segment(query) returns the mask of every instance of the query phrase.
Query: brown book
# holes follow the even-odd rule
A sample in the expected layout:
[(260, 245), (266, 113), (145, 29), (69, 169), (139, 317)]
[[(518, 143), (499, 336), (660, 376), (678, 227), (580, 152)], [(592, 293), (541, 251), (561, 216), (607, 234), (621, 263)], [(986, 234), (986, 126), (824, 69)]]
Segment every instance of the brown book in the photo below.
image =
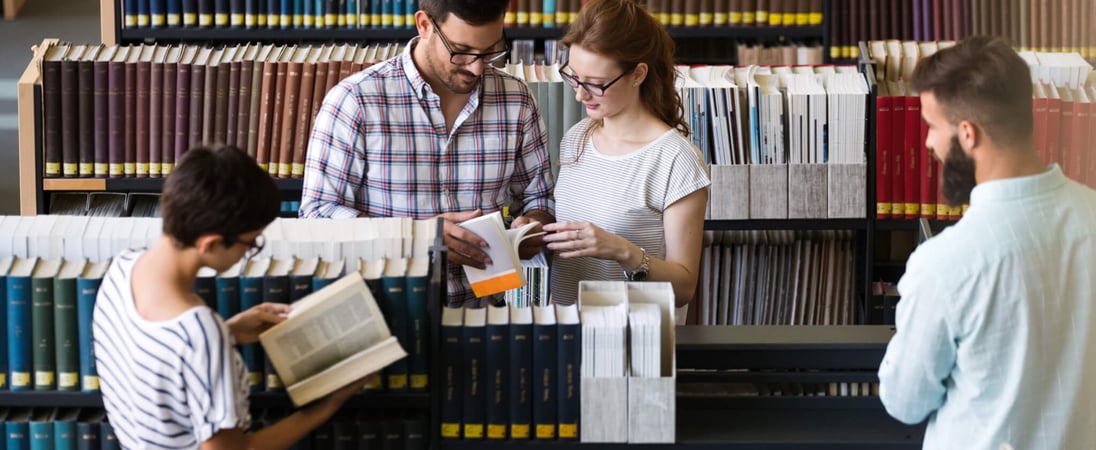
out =
[[(203, 129), (205, 121), (205, 90), (206, 70), (210, 59), (213, 55), (213, 49), (206, 47), (199, 51), (194, 62), (191, 67), (190, 86), (189, 85), (190, 97), (188, 131), (189, 135), (188, 144), (184, 150), (202, 145), (203, 141)], [(177, 162), (182, 154), (176, 154)]]
[(292, 152), (290, 158), (290, 178), (302, 178), (309, 134), (311, 130), (312, 118), (308, 116), (312, 108), (313, 94), (315, 83), (315, 74), (319, 58), (324, 48), (312, 48), (302, 65), (297, 102), (295, 109), (299, 115), (292, 123), (295, 128), (293, 134)]
[(266, 150), (269, 154), (268, 171), (272, 176), (277, 176), (280, 165), (283, 161), (279, 161), (282, 138), (283, 117), (289, 63), (297, 52), (304, 51), (295, 46), (289, 46), (281, 55), (275, 66), (276, 73), (275, 78), (274, 103), (271, 115), (271, 140), (270, 147)]
[(43, 57), (42, 68), (43, 124), (43, 143), (44, 177), (58, 177), (62, 176), (63, 145), (62, 140), (62, 78), (62, 61), (70, 49), (69, 45), (55, 45), (47, 50)]
[(516, 0), (516, 5), (515, 22), (518, 27), (528, 27), (530, 19), (530, 6), (531, 0)]
[[(178, 110), (177, 103), (179, 98), (178, 93), (178, 81), (177, 76), (183, 49), (183, 46), (174, 46), (169, 49), (164, 61), (162, 79), (163, 77), (163, 99), (160, 135), (160, 174), (165, 177), (173, 170), (176, 135), (175, 128), (177, 122), (176, 117)], [(150, 175), (155, 176), (150, 170)]]
[(79, 61), (87, 50), (87, 45), (77, 45), (69, 50), (60, 64), (61, 130), (61, 147), (62, 177), (76, 177), (80, 174), (78, 170), (80, 153), (79, 148), (80, 131), (79, 124)]
[(282, 112), (280, 118), (280, 127), (277, 157), (275, 161), (277, 166), (276, 173), (272, 171), (278, 178), (289, 178), (293, 156), (295, 139), (294, 133), (297, 127), (299, 94), (301, 89), (303, 64), (314, 48), (301, 47), (296, 48), (291, 59), (286, 62), (286, 73), (282, 103)]
[(249, 113), (247, 139), (246, 151), (253, 158), (257, 158), (257, 150), (259, 138), (259, 132), (262, 122), (260, 116), (260, 111), (262, 103), (262, 96), (263, 92), (262, 88), (264, 81), (263, 72), (263, 68), (266, 61), (276, 56), (275, 51), (281, 49), (271, 44), (266, 44), (260, 50), (256, 57), (252, 66), (251, 83), (249, 105)]
[(328, 66), (325, 92), (331, 92), (329, 91), (343, 79), (340, 72), (341, 63), (350, 46), (344, 43), (343, 45), (335, 46), (328, 60)]
[(215, 79), (213, 129), (213, 135), (210, 143), (221, 145), (226, 142), (227, 132), (229, 83), (231, 62), (235, 56), (235, 52), (240, 48), (237, 46), (225, 46), (217, 63), (217, 73)]
[[(161, 151), (163, 118), (164, 112), (164, 64), (169, 48), (165, 46), (157, 46), (150, 65), (149, 94), (148, 136), (147, 173), (148, 177), (159, 177), (161, 169), (162, 149)], [(141, 172), (138, 168), (138, 177)]]
[[(151, 85), (151, 76), (152, 60), (159, 46), (143, 46), (136, 64), (135, 83), (136, 88), (134, 100), (135, 104), (134, 125), (136, 132), (133, 155), (127, 154), (127, 164), (133, 162), (135, 169), (133, 176), (140, 178), (148, 177), (150, 129), (150, 118), (149, 120), (151, 101), (150, 97)], [(131, 155), (134, 159), (129, 159)]]
[(257, 144), (255, 155), (257, 162), (263, 170), (269, 170), (271, 150), (273, 139), (272, 129), (275, 100), (275, 91), (277, 84), (277, 70), (278, 60), (285, 50), (284, 46), (275, 49), (263, 63), (260, 96), (260, 106), (258, 123)]
[(693, 27), (699, 26), (700, 6), (700, 0), (683, 0), (683, 17), (681, 25)]
[(95, 148), (95, 132), (94, 87), (95, 79), (94, 68), (95, 60), (102, 49), (102, 45), (88, 46), (86, 52), (77, 60), (78, 130), (77, 136), (78, 156), (78, 177), (92, 177), (94, 173), (93, 165)]
[(350, 76), (353, 72), (352, 67), (356, 55), (360, 49), (357, 45), (352, 44), (348, 46), (346, 51), (339, 63), (339, 76), (338, 80), (341, 81)]
[(109, 63), (108, 72), (108, 91), (107, 95), (108, 107), (108, 113), (107, 124), (108, 132), (107, 163), (108, 177), (117, 178), (124, 176), (124, 160), (126, 141), (126, 116), (127, 112), (126, 79), (126, 63), (131, 53), (136, 53), (135, 47), (119, 47), (119, 49)]
[[(308, 129), (310, 134), (317, 115), (325, 97), (327, 92), (328, 62), (334, 49), (334, 46), (325, 46), (322, 51), (317, 61), (313, 86), (311, 108), (308, 119)], [(306, 137), (306, 147), (308, 142)]]
[(209, 61), (205, 68), (205, 74), (202, 110), (202, 137), (201, 141), (203, 145), (209, 145), (214, 143), (216, 110), (217, 100), (216, 96), (217, 92), (217, 80), (220, 69), (220, 61), (224, 54), (225, 49), (214, 49), (210, 56)]
[(182, 51), (177, 67), (176, 80), (175, 121), (172, 150), (164, 153), (163, 167), (168, 174), (174, 169), (175, 163), (189, 147), (190, 131), (191, 93), (192, 67), (200, 50), (197, 46), (186, 46)]
[(93, 157), (93, 176), (99, 178), (106, 178), (109, 174), (108, 166), (109, 156), (109, 125), (108, 118), (110, 113), (109, 104), (109, 97), (110, 87), (109, 83), (110, 63), (117, 53), (119, 47), (115, 45), (103, 47), (93, 65), (93, 122), (94, 134)]
[(250, 108), (252, 85), (252, 76), (256, 58), (262, 47), (258, 44), (247, 46), (247, 49), (240, 58), (239, 83), (237, 91), (237, 108), (236, 129), (234, 145), (238, 148), (247, 151), (247, 147), (249, 122), (251, 112)]
[(243, 62), (243, 56), (252, 45), (246, 44), (237, 50), (229, 65), (227, 101), (226, 129), (224, 142), (229, 145), (236, 145), (238, 132), (239, 110), (239, 94), (241, 82), (241, 73)]

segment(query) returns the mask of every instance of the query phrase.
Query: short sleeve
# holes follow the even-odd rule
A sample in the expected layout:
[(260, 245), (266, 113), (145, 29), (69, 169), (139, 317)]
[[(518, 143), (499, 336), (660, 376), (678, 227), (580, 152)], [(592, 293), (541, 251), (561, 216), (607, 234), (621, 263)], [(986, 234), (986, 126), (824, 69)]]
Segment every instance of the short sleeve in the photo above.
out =
[(249, 405), (247, 395), (246, 370), (238, 351), (233, 347), (227, 325), (209, 309), (202, 308), (196, 311), (192, 324), (182, 324), (182, 331), (192, 343), (183, 367), (187, 390), (186, 395), (191, 411), (191, 425), (198, 442), (204, 442), (223, 429), (246, 428), (250, 425)]
[(663, 206), (663, 211), (677, 201), (700, 189), (710, 186), (710, 179), (707, 168), (698, 150), (687, 140), (679, 136), (675, 136), (671, 143), (673, 155), (671, 161), (670, 174)]

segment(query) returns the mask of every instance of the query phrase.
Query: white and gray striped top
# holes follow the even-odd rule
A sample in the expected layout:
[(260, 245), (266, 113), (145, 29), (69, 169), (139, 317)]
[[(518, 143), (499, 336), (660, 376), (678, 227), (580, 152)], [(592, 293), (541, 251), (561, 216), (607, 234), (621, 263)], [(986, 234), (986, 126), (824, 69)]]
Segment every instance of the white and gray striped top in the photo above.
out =
[(100, 379), (104, 405), (122, 448), (131, 449), (196, 449), (221, 429), (248, 428), (250, 421), (248, 397), (247, 371), (224, 322), (214, 311), (204, 305), (190, 309), (171, 320), (151, 322), (140, 317), (136, 309), (131, 288), (131, 275), (134, 264), (143, 251), (125, 251), (115, 258), (100, 287), (93, 316), (93, 337), (95, 358)]
[[(592, 122), (586, 118), (570, 129), (561, 141), (560, 150), (561, 166), (555, 190), (557, 221), (588, 221), (645, 249), (652, 258), (664, 258), (666, 253), (663, 220), (663, 211), (676, 201), (711, 184), (701, 153), (689, 141), (674, 130), (670, 130), (641, 148), (622, 156), (608, 156), (597, 151), (591, 139), (587, 139), (579, 160), (574, 160), (582, 140)], [(626, 277), (618, 262), (591, 258), (562, 259), (556, 256), (551, 267), (551, 286), (553, 301), (562, 304), (575, 304), (579, 280), (622, 280)]]

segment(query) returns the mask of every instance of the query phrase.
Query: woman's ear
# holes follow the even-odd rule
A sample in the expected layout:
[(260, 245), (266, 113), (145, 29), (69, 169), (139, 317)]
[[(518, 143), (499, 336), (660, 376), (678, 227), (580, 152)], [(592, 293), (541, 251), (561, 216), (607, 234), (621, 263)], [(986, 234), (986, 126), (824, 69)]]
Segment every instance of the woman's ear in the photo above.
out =
[(643, 83), (647, 74), (648, 69), (648, 65), (645, 63), (639, 63), (633, 71), (632, 80), (633, 78), (633, 86), (638, 86)]

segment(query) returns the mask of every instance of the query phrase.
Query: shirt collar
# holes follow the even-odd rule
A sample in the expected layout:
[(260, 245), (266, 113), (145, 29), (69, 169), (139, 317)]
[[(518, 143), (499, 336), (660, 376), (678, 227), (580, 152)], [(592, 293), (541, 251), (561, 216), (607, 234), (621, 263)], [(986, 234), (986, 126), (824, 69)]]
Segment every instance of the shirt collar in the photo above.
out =
[(400, 61), (407, 79), (416, 95), (420, 100), (424, 98), (429, 90), (429, 86), (423, 78), (417, 67), (414, 63), (412, 56), (413, 49), (417, 46), (420, 41), (420, 37), (416, 36), (411, 39), (405, 47), (403, 52), (400, 57)]
[(1060, 188), (1065, 185), (1067, 179), (1057, 164), (1051, 164), (1044, 172), (1034, 175), (996, 180), (978, 184), (971, 192), (971, 206), (983, 202), (989, 202), (1014, 199), (1022, 197), (1046, 193)]

